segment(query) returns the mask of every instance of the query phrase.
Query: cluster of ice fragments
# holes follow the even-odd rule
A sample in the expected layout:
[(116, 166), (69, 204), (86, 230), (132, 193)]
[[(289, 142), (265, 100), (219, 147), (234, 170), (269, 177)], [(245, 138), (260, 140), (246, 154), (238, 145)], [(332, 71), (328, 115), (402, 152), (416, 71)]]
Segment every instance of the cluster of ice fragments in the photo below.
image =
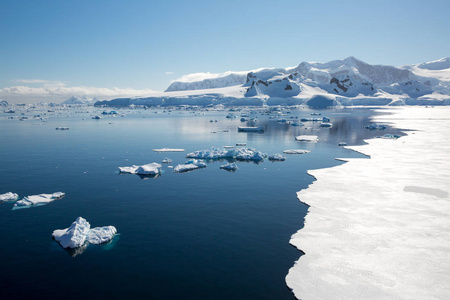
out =
[(120, 172), (123, 173), (127, 173), (141, 175), (148, 175), (152, 176), (153, 175), (157, 175), (161, 173), (162, 165), (154, 162), (152, 163), (151, 163), (139, 166), (134, 165), (130, 167), (119, 167)]
[(87, 242), (93, 244), (101, 244), (112, 240), (117, 232), (116, 228), (113, 226), (106, 226), (102, 227), (90, 228), (90, 224), (83, 217), (78, 217), (70, 226), (69, 228), (64, 229), (56, 230), (52, 233), (52, 237), (61, 244), (62, 248), (77, 248), (83, 246)]
[(18, 201), (14, 204), (13, 209), (28, 208), (28, 207), (45, 205), (55, 200), (60, 199), (65, 196), (65, 193), (61, 192), (56, 192), (52, 194), (42, 194), (29, 196), (25, 197), (21, 200)]
[(235, 148), (237, 149), (221, 148), (212, 147), (209, 149), (199, 150), (186, 155), (187, 158), (206, 159), (232, 159), (243, 160), (256, 161), (260, 161), (264, 160), (267, 156), (267, 154), (263, 153), (252, 148)]
[(237, 163), (229, 163), (225, 165), (221, 165), (220, 168), (221, 169), (223, 169), (229, 171), (236, 171), (238, 168), (236, 164)]

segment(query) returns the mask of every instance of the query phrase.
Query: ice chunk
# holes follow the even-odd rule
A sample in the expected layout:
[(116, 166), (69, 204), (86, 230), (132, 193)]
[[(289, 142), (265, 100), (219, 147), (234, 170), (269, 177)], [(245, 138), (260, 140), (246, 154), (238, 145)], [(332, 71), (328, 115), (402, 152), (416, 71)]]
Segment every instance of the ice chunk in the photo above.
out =
[(106, 226), (102, 227), (99, 227), (93, 228), (88, 231), (87, 239), (89, 243), (94, 244), (100, 244), (105, 243), (113, 239), (115, 235), (117, 232), (116, 228), (113, 226)]
[(55, 200), (60, 199), (65, 196), (65, 193), (59, 192), (55, 192), (57, 193), (49, 194), (42, 194), (29, 196), (25, 197), (21, 200), (18, 201), (14, 204), (13, 209), (28, 208), (28, 207), (45, 205)]
[(297, 149), (292, 149), (288, 150), (284, 150), (283, 153), (288, 154), (305, 154), (310, 152), (309, 150)]
[(375, 138), (391, 139), (397, 139), (401, 136), (400, 135), (392, 134), (386, 134), (382, 136), (378, 136)]
[(101, 244), (112, 240), (117, 232), (116, 228), (113, 226), (106, 226), (102, 227), (90, 228), (90, 224), (83, 217), (78, 217), (71, 225), (69, 228), (59, 230), (55, 230), (52, 235), (53, 238), (60, 243), (63, 248), (77, 248), (82, 247), (87, 248), (86, 241), (93, 244)]
[(161, 173), (161, 168), (162, 168), (161, 164), (159, 164), (155, 162), (147, 164), (140, 166), (138, 166), (134, 165), (130, 167), (119, 167), (120, 172), (123, 173), (127, 173), (141, 175), (157, 175)]
[(185, 164), (193, 164), (200, 168), (204, 168), (208, 166), (207, 165), (203, 160), (197, 159), (190, 159), (185, 162)]
[(305, 142), (317, 142), (318, 140), (318, 136), (314, 135), (301, 135), (294, 138), (298, 141)]
[(78, 217), (71, 225), (70, 227), (65, 229), (59, 230), (55, 230), (52, 235), (53, 238), (60, 243), (63, 248), (76, 248), (82, 246), (85, 242), (90, 229), (90, 225), (83, 217)]
[(319, 125), (322, 127), (326, 127), (330, 128), (334, 125), (330, 122), (324, 122)]
[(236, 164), (237, 163), (229, 163), (225, 165), (222, 165), (218, 168), (223, 169), (229, 171), (236, 171), (238, 168)]
[(196, 165), (192, 164), (179, 164), (174, 168), (174, 172), (178, 173), (190, 171), (200, 168)]
[(0, 194), (0, 202), (13, 201), (14, 201), (18, 199), (18, 194), (10, 192), (4, 194)]
[(172, 163), (172, 160), (169, 158), (164, 158), (162, 161), (162, 163), (168, 163), (166, 164), (171, 163)]
[(241, 160), (260, 161), (265, 160), (263, 159), (267, 157), (267, 154), (263, 153), (252, 148), (241, 148), (237, 149), (236, 159)]
[(159, 149), (152, 149), (153, 151), (158, 152), (183, 152), (186, 150), (184, 149), (168, 148), (163, 148)]
[(285, 161), (286, 159), (286, 157), (278, 153), (274, 154), (273, 154), (268, 157), (269, 160), (274, 161)]
[(347, 146), (347, 143), (345, 142), (339, 142), (338, 146)]
[(210, 149), (206, 149), (193, 152), (186, 155), (187, 158), (208, 159), (230, 159), (234, 158), (236, 159), (245, 160), (260, 161), (267, 157), (267, 154), (263, 153), (252, 148), (243, 148), (231, 149), (219, 148), (211, 147)]
[(363, 127), (369, 130), (385, 130), (387, 127), (385, 125), (381, 125), (374, 123), (369, 124), (371, 125), (367, 125)]

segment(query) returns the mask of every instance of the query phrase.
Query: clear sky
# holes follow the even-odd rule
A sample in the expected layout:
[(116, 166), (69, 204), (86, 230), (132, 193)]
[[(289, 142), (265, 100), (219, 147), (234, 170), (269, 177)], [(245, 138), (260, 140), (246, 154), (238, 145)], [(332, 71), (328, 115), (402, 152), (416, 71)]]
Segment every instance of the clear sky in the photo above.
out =
[(15, 102), (25, 97), (44, 97), (48, 91), (64, 94), (63, 98), (70, 94), (97, 94), (104, 98), (133, 94), (145, 94), (152, 90), (165, 90), (173, 80), (190, 73), (207, 72), (243, 71), (264, 67), (285, 67), (298, 65), (301, 61), (316, 61), (323, 62), (353, 56), (372, 64), (402, 65), (434, 60), (450, 55), (450, 0), (407, 1), (399, 0), (366, 0), (250, 1), (194, 1), (135, 1), (33, 0), (27, 1), (1, 0), (0, 8), (0, 98)]

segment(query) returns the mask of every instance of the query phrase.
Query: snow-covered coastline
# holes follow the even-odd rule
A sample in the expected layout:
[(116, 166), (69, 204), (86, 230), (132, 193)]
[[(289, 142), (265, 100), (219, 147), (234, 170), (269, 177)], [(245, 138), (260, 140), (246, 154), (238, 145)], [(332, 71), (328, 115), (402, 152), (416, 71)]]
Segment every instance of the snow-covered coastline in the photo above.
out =
[(337, 167), (308, 171), (316, 180), (306, 189), (298, 192), (298, 198), (310, 206), (305, 221), (305, 227), (292, 236), (290, 243), (305, 253), (290, 270), (285, 281), (298, 299), (442, 299), (450, 296), (450, 230), (450, 183), (450, 156), (448, 152), (450, 148), (450, 108), (405, 107), (398, 109), (389, 109), (393, 114), (376, 116), (374, 122), (392, 122), (393, 127), (416, 130), (396, 140), (382, 139), (368, 140), (366, 145), (347, 148), (369, 155), (371, 159), (345, 159), (346, 163)]

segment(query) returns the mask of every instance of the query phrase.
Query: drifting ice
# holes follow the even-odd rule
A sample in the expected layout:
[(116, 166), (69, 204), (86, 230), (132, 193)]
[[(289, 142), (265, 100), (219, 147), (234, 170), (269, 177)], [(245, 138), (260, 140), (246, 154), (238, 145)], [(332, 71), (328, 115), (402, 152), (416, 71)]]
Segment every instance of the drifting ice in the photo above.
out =
[(185, 172), (197, 169), (200, 168), (196, 165), (192, 164), (179, 164), (174, 168), (174, 172), (178, 173)]
[(363, 127), (369, 130), (385, 130), (387, 127), (385, 125), (381, 125), (374, 123), (369, 124), (371, 125), (367, 125)]
[(268, 157), (269, 160), (274, 161), (285, 161), (286, 159), (286, 157), (278, 153), (271, 155)]
[(310, 152), (309, 150), (297, 149), (293, 149), (289, 150), (284, 150), (283, 153), (288, 154), (305, 154)]
[(90, 224), (83, 217), (78, 217), (71, 225), (70, 227), (65, 229), (59, 230), (55, 230), (52, 235), (53, 238), (60, 243), (63, 248), (76, 248), (80, 247), (84, 245), (86, 241), (93, 244), (101, 244), (112, 240), (117, 232), (116, 228), (113, 226), (106, 226), (102, 227), (90, 228)]
[(195, 165), (200, 168), (204, 168), (208, 166), (207, 165), (203, 160), (195, 159), (190, 159), (185, 162), (185, 164), (191, 164)]
[(162, 168), (161, 164), (159, 164), (154, 162), (145, 165), (139, 166), (134, 165), (130, 167), (119, 167), (120, 172), (123, 173), (127, 173), (141, 175), (157, 175), (161, 173), (161, 168)]
[(317, 142), (318, 140), (318, 136), (312, 135), (301, 135), (294, 138), (298, 141), (305, 142)]
[(153, 151), (158, 152), (183, 152), (186, 150), (184, 149), (168, 148), (163, 148), (159, 149), (152, 149)]
[(210, 149), (206, 149), (193, 152), (186, 155), (187, 158), (208, 159), (233, 159), (233, 158), (241, 160), (262, 161), (268, 155), (252, 148), (246, 148), (228, 149), (211, 147)]
[(60, 199), (65, 196), (65, 193), (59, 192), (55, 192), (57, 193), (49, 194), (42, 194), (29, 196), (25, 197), (21, 200), (18, 201), (14, 204), (13, 209), (28, 208), (28, 207), (45, 205), (55, 200)]
[(4, 194), (0, 194), (0, 202), (13, 201), (14, 201), (18, 199), (18, 194), (10, 192)]
[(229, 163), (225, 165), (222, 165), (218, 168), (223, 169), (229, 171), (236, 171), (238, 168), (236, 164), (237, 163)]

